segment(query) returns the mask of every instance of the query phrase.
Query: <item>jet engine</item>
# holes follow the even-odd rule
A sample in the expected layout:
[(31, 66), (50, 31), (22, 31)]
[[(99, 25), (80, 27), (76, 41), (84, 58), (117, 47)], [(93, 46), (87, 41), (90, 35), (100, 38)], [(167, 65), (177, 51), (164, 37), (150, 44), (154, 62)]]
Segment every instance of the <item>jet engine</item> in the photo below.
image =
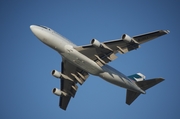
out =
[(67, 96), (67, 93), (66, 93), (62, 91), (57, 88), (53, 88), (52, 92), (54, 92), (52, 93), (58, 96)]
[(93, 40), (92, 38), (91, 43), (94, 47), (101, 47), (102, 46), (100, 42), (98, 40), (94, 39)]
[(53, 70), (51, 73), (54, 77), (59, 78), (60, 78), (62, 74), (56, 70)]
[(122, 40), (123, 40), (128, 43), (129, 43), (133, 41), (131, 37), (126, 34), (123, 34), (122, 36)]
[(51, 74), (55, 77), (58, 78), (71, 81), (74, 82), (71, 78), (66, 75), (62, 74), (63, 73), (56, 71), (58, 70), (52, 70)]

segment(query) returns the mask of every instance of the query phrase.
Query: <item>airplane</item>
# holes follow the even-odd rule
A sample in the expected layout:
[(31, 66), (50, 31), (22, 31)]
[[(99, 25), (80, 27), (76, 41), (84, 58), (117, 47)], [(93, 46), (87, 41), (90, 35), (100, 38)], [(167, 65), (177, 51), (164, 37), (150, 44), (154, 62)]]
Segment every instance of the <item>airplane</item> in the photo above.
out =
[(78, 46), (73, 43), (52, 29), (45, 26), (39, 25), (30, 25), (30, 28), (34, 35), (42, 42), (59, 53), (62, 57), (61, 68), (61, 72), (56, 70), (52, 70), (51, 74), (55, 77), (60, 79), (60, 89), (56, 88), (53, 88), (52, 91), (55, 95), (59, 96), (59, 107), (64, 110), (66, 110), (68, 105), (71, 98), (75, 96), (78, 88), (78, 84), (82, 85), (86, 80), (88, 78), (89, 74), (93, 75), (98, 76), (108, 82), (120, 87), (127, 89), (126, 94), (126, 104), (130, 105), (140, 94), (145, 94), (146, 90), (163, 81), (163, 78), (153, 78), (145, 81), (145, 77), (142, 73), (138, 73), (128, 76), (127, 76), (115, 69), (107, 64), (117, 58), (116, 53), (124, 54), (132, 50), (137, 49), (144, 43), (153, 39), (169, 33), (169, 30), (159, 30), (132, 37), (124, 33), (120, 39), (119, 39), (102, 42), (100, 42), (96, 39), (92, 39), (89, 45)]

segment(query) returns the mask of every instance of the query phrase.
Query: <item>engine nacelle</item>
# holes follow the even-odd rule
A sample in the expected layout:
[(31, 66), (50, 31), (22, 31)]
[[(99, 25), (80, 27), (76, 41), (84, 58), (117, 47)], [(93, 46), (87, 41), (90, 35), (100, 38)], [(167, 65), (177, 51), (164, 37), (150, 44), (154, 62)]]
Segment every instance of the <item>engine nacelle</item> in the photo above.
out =
[(92, 38), (91, 43), (94, 47), (101, 47), (102, 46), (100, 42), (98, 40), (94, 39), (93, 40)]
[(123, 34), (122, 36), (122, 40), (123, 40), (128, 43), (129, 43), (133, 41), (131, 37), (126, 34)]
[(146, 77), (144, 77), (146, 76), (141, 73), (138, 73), (128, 76), (129, 78), (134, 80), (138, 82), (139, 81), (141, 81), (145, 80)]
[(52, 93), (58, 96), (67, 96), (67, 93), (64, 92), (57, 88), (53, 88), (52, 92), (54, 92)]
[(63, 73), (56, 71), (58, 70), (52, 70), (51, 74), (55, 77), (58, 78), (60, 78), (62, 74)]
[(52, 70), (51, 74), (55, 77), (58, 78), (65, 79), (63, 80), (68, 80), (74, 82), (74, 80), (73, 80), (69, 77), (67, 75), (61, 74), (63, 73), (56, 71), (58, 70)]

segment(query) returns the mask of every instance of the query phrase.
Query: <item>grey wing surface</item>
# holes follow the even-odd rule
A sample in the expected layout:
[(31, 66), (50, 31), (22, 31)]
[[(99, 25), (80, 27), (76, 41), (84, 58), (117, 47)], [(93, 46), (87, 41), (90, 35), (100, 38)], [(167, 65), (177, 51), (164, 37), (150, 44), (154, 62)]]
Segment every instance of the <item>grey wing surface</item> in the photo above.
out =
[(102, 66), (107, 63), (117, 58), (115, 54), (119, 52), (119, 53), (123, 54), (135, 49), (139, 48), (140, 46), (140, 44), (142, 44), (146, 42), (161, 36), (169, 33), (169, 31), (167, 30), (160, 30), (156, 31), (140, 35), (132, 37), (131, 40), (133, 41), (129, 42), (126, 42), (126, 41), (122, 39), (118, 39), (105, 42), (101, 43), (102, 46), (100, 47), (95, 47), (91, 44), (89, 45), (76, 47), (75, 49), (88, 57), (93, 60), (98, 64)]
[(65, 96), (61, 96), (59, 101), (59, 105), (63, 110), (67, 110), (66, 109), (71, 98), (72, 97), (74, 97), (76, 93), (78, 88), (77, 83), (80, 83), (82, 85), (87, 78), (88, 78), (89, 74), (86, 72), (73, 65), (66, 60), (63, 59), (61, 66), (61, 70), (62, 74), (63, 74), (68, 77), (62, 77), (61, 80), (61, 91), (62, 91), (68, 94), (68, 95)]

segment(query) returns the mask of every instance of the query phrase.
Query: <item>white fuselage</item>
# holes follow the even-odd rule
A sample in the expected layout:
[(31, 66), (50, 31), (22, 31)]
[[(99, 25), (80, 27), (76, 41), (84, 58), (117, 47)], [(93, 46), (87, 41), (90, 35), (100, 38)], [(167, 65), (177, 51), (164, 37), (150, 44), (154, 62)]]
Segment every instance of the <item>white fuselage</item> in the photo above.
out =
[(124, 88), (137, 92), (141, 93), (145, 93), (143, 90), (138, 87), (134, 81), (130, 79), (126, 76), (120, 72), (113, 68), (108, 65), (105, 65), (101, 67), (95, 62), (86, 56), (74, 49), (74, 47), (78, 47), (77, 46), (62, 36), (51, 29), (43, 26), (33, 25), (30, 26), (30, 27), (35, 36), (45, 44), (57, 51), (60, 55), (71, 63), (85, 71), (91, 74), (96, 75), (111, 83)]

